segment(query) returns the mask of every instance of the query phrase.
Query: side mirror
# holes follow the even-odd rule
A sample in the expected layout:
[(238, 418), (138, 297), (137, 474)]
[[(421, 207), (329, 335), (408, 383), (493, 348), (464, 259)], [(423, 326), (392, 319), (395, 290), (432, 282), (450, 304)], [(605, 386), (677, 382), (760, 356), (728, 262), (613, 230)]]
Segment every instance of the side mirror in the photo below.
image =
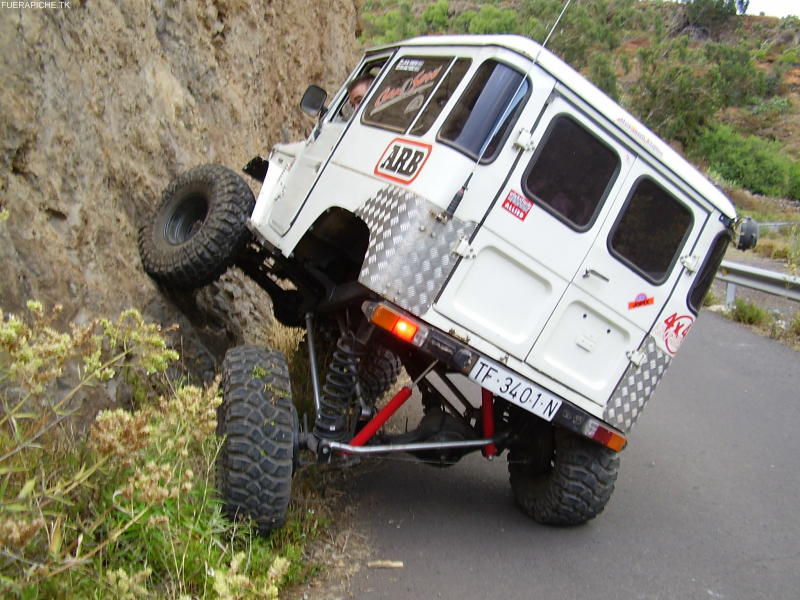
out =
[(319, 86), (314, 85), (310, 85), (304, 93), (300, 103), (300, 107), (305, 114), (313, 117), (317, 117), (325, 113), (325, 102), (327, 98), (327, 92)]
[(738, 238), (736, 246), (738, 250), (747, 250), (755, 247), (758, 239), (758, 224), (749, 217), (747, 217), (740, 222), (738, 229)]

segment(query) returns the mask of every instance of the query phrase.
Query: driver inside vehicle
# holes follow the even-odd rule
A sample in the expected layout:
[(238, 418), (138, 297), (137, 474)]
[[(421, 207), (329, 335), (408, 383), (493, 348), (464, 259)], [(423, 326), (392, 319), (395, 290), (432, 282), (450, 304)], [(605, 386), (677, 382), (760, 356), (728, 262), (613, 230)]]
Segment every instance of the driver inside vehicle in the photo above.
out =
[(339, 113), (340, 118), (344, 120), (349, 120), (363, 101), (375, 79), (372, 75), (362, 75), (349, 83), (347, 87), (347, 101), (343, 103)]
[(347, 90), (348, 102), (354, 111), (359, 107), (375, 78), (371, 76), (363, 76), (352, 81), (348, 86)]

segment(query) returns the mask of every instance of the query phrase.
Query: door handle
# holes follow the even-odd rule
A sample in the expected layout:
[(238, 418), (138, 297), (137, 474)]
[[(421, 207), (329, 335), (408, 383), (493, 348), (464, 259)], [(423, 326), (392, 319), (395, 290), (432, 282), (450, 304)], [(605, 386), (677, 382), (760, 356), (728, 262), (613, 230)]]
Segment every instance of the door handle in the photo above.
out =
[(583, 278), (587, 278), (590, 276), (594, 276), (606, 282), (610, 282), (609, 278), (595, 270), (587, 267), (583, 274)]

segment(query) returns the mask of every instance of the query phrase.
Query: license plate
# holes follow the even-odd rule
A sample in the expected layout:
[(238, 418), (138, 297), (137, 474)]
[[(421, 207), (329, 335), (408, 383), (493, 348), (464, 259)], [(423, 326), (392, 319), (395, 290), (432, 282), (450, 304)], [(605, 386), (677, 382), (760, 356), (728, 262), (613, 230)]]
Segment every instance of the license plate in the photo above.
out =
[(480, 356), (469, 374), (469, 378), (493, 393), (548, 421), (552, 420), (562, 404), (562, 400), (554, 396), (534, 383), (505, 368), (499, 364)]

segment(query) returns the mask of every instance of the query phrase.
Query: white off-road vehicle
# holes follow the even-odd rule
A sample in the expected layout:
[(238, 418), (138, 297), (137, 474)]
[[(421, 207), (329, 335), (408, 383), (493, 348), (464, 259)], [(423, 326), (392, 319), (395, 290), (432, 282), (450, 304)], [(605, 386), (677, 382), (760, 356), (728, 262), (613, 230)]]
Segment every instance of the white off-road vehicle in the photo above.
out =
[[(277, 351), (249, 346), (230, 349), (222, 365), (224, 401), (219, 413), (219, 431), (226, 436), (220, 458), (221, 490), (229, 516), (251, 516), (265, 532), (283, 524), (294, 470), (301, 446), (325, 462), (355, 455), (408, 452), (437, 465), (450, 465), (467, 452), (481, 450), (489, 459), (507, 450), (511, 486), (518, 505), (538, 522), (565, 525), (581, 524), (601, 512), (611, 496), (625, 439), (693, 324), (730, 240), (749, 248), (756, 239), (751, 228), (740, 232), (734, 208), (724, 195), (665, 143), (561, 60), (531, 40), (515, 36), (448, 36), (418, 38), (368, 51), (346, 82), (365, 80), (368, 91), (360, 105), (351, 107), (346, 84), (331, 99), (315, 85), (306, 92), (300, 106), (318, 120), (306, 141), (275, 145), (267, 160), (256, 157), (243, 170), (263, 183), (257, 200), (240, 176), (219, 165), (198, 166), (173, 181), (139, 239), (144, 267), (159, 283), (187, 289), (209, 283), (234, 264), (269, 292), (278, 321), (305, 329), (316, 408), (313, 426), (300, 431), (284, 357)], [(413, 392), (422, 399), (421, 422), (412, 430), (389, 434), (383, 424)], [(385, 404), (381, 401), (403, 366), (413, 381)]]

